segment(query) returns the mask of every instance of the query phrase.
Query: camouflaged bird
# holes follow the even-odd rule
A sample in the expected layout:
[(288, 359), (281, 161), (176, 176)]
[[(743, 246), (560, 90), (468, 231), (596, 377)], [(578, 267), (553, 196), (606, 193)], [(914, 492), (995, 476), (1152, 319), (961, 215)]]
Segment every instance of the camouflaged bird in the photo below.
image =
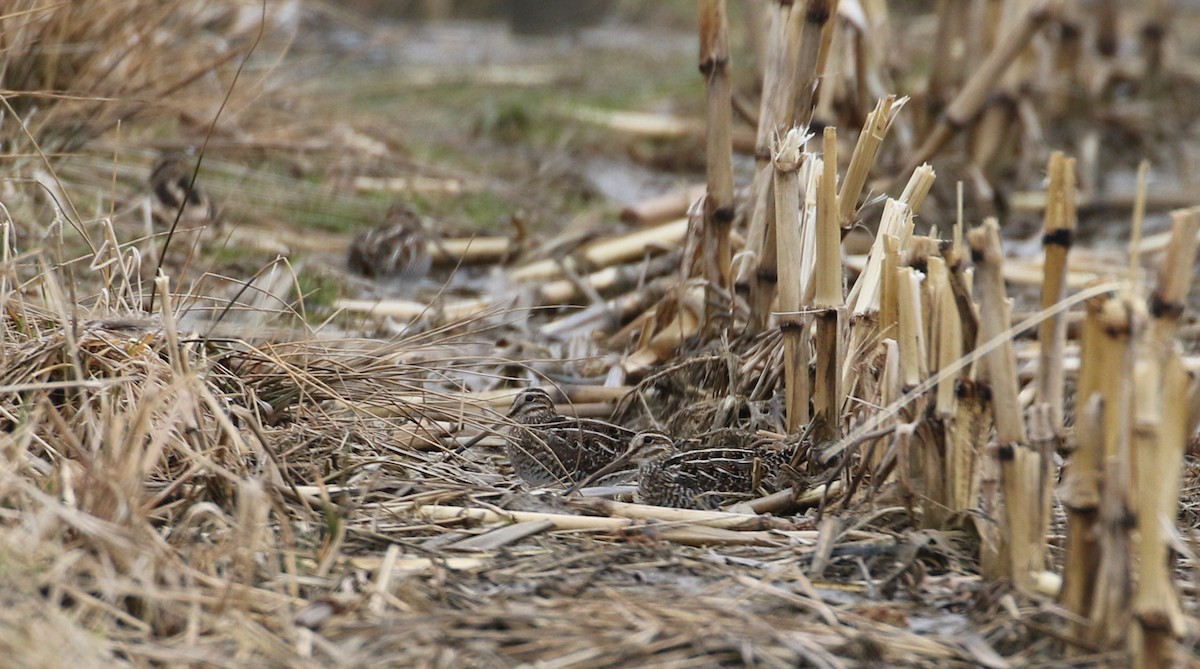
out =
[(148, 180), (151, 191), (151, 214), (156, 227), (170, 228), (178, 218), (177, 230), (190, 230), (208, 227), (216, 229), (220, 225), (219, 213), (215, 204), (204, 189), (193, 178), (195, 167), (183, 153), (174, 152), (162, 155), (152, 168)]
[(348, 250), (347, 265), (351, 271), (369, 278), (396, 280), (407, 280), (423, 278), (428, 274), (433, 262), (428, 248), (431, 238), (427, 225), (418, 212), (404, 204), (395, 204), (388, 210), (385, 222), (358, 235), (352, 242)]
[[(638, 492), (642, 502), (650, 505), (712, 510), (734, 501), (748, 498), (757, 493), (761, 487), (775, 488), (781, 470), (791, 457), (793, 448), (781, 442), (741, 430), (723, 429), (696, 439), (674, 439), (657, 432), (640, 432), (633, 438), (623, 459), (631, 459), (638, 464)], [(616, 468), (623, 463), (617, 461), (611, 467)]]
[(512, 422), (506, 440), (505, 451), (516, 474), (529, 484), (539, 486), (577, 482), (610, 465), (627, 452), (627, 447), (635, 432), (600, 420), (559, 415), (550, 394), (540, 388), (528, 388), (520, 392), (513, 402), (507, 418)]

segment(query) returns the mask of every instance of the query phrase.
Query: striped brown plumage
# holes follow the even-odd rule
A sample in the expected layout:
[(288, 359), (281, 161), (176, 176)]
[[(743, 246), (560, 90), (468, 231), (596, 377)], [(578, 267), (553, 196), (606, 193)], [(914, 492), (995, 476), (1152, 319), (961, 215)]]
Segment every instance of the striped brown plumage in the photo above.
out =
[(549, 394), (540, 388), (528, 388), (520, 392), (513, 401), (508, 417), (513, 423), (507, 435), (505, 451), (516, 474), (529, 484), (539, 486), (573, 483), (609, 465), (625, 453), (634, 432), (600, 420), (563, 416), (558, 413)]
[(774, 487), (781, 469), (789, 459), (794, 449), (778, 441), (756, 437), (754, 433), (726, 428), (695, 439), (675, 440), (661, 433), (641, 432), (631, 441), (630, 450), (638, 466), (639, 495), (644, 503), (659, 506), (699, 509), (716, 509), (725, 504), (752, 496), (763, 486)]
[(179, 218), (178, 230), (196, 229), (207, 226), (216, 227), (219, 223), (218, 211), (213, 201), (198, 182), (193, 182), (194, 164), (182, 153), (169, 153), (160, 157), (151, 170), (148, 181), (152, 193), (151, 210), (154, 223), (161, 228), (169, 228)]
[(347, 263), (350, 270), (368, 278), (402, 280), (418, 279), (427, 275), (431, 266), (431, 258), (428, 248), (430, 237), (426, 225), (418, 212), (404, 204), (396, 204), (389, 209), (385, 222), (358, 235), (352, 242), (349, 248)]

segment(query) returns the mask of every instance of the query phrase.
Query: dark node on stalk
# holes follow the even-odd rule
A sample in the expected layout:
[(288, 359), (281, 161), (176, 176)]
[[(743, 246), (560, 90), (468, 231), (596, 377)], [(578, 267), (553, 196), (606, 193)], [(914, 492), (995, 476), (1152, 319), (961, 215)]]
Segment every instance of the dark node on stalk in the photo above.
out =
[(1165, 28), (1161, 23), (1154, 22), (1148, 23), (1141, 28), (1140, 33), (1141, 38), (1145, 40), (1158, 41), (1164, 39), (1166, 32)]
[(807, 23), (824, 24), (829, 20), (831, 15), (831, 8), (828, 0), (811, 0), (808, 5), (805, 19)]
[(1130, 334), (1130, 330), (1128, 322), (1125, 323), (1108, 325), (1104, 326), (1104, 331), (1107, 336), (1112, 337), (1128, 336)]
[(1115, 56), (1117, 49), (1117, 41), (1113, 35), (1103, 34), (1097, 40), (1097, 48), (1101, 55), (1107, 58)]
[(1002, 462), (1012, 461), (1015, 457), (1015, 444), (1005, 444), (1000, 446), (997, 451), (998, 459)]
[(1042, 242), (1044, 246), (1056, 245), (1068, 250), (1072, 246), (1074, 239), (1074, 230), (1067, 228), (1059, 228), (1043, 235)]
[(1126, 512), (1122, 516), (1120, 520), (1120, 525), (1122, 529), (1127, 531), (1136, 529), (1137, 525), (1137, 513), (1130, 509), (1126, 509)]
[(1182, 316), (1184, 309), (1184, 304), (1177, 302), (1170, 302), (1163, 300), (1159, 294), (1155, 293), (1150, 297), (1149, 309), (1151, 316), (1155, 318), (1164, 318), (1177, 319)]
[(759, 268), (756, 273), (757, 278), (762, 282), (766, 283), (775, 284), (778, 282), (777, 270), (770, 268)]
[(722, 206), (715, 209), (712, 214), (714, 222), (721, 225), (732, 225), (736, 215), (736, 210), (734, 206)]
[(699, 71), (706, 76), (710, 76), (716, 71), (727, 68), (728, 64), (728, 58), (720, 57), (708, 57), (701, 60), (699, 64)]

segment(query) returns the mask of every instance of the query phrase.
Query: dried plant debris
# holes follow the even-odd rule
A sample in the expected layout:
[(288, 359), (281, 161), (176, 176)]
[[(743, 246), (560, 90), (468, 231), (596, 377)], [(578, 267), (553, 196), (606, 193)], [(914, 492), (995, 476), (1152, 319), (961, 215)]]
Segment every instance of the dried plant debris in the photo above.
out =
[[(334, 256), (327, 275), (378, 291), (429, 283), (429, 294), (334, 302), (328, 323), (311, 319), (298, 271), (226, 282), (258, 297), (229, 296), (205, 281), (177, 284), (190, 257), (150, 273), (116, 221), (87, 221), (70, 209), (53, 174), (40, 175), (55, 223), (31, 247), (26, 221), (0, 221), (0, 654), (15, 666), (416, 666), (1166, 666), (1198, 657), (1194, 535), (1200, 476), (1191, 446), (1200, 414), (1189, 312), (1200, 208), (1174, 210), (1166, 236), (1099, 261), (1071, 247), (1082, 202), (1101, 203), (1102, 172), (1086, 122), (1099, 115), (1141, 139), (1163, 134), (1125, 98), (1190, 80), (1163, 58), (1164, 14), (1102, 2), (1093, 25), (1060, 1), (970, 9), (953, 2), (929, 21), (939, 53), (913, 102), (887, 89), (922, 39), (890, 39), (893, 20), (878, 3), (767, 3), (761, 103), (752, 142), (733, 128), (727, 3), (701, 1), (707, 124), (673, 123), (666, 131), (706, 151), (707, 186), (682, 205), (631, 208), (630, 229), (606, 230), (600, 209), (578, 215), (561, 234), (540, 240), (513, 214), (517, 237), (451, 238), (404, 203), (358, 237), (230, 232), (229, 243)], [(50, 3), (28, 0), (0, 19), (7, 57), (17, 123), (4, 126), (13, 160), (76, 148), (130, 118), (172, 109), (187, 128), (207, 127), (179, 91), (223, 82), (253, 39), (248, 3)], [(925, 159), (975, 191), (968, 201), (1007, 214), (1005, 174), (1038, 173), (1043, 119), (1078, 143), (1080, 158), (1049, 157), (1043, 262), (1017, 262), (1005, 252), (999, 216), (970, 226)], [(152, 170), (128, 168), (149, 197), (147, 228), (218, 228), (217, 190), (191, 159), (168, 152)], [(411, 191), (482, 187), (448, 171), (419, 184), (392, 176), (386, 143), (344, 126), (302, 150), (366, 154), (374, 161), (337, 187)], [(876, 238), (859, 258), (837, 242), (878, 215)], [(1115, 48), (1123, 11), (1142, 23), (1140, 50)], [(757, 160), (737, 189), (733, 150), (749, 142)], [(1011, 289), (1041, 284), (1041, 299), (1012, 313)], [(214, 140), (262, 151), (240, 128)], [(1083, 50), (1083, 25), (1096, 32), (1100, 55)], [(1134, 199), (1136, 238), (1147, 202), (1144, 191)], [(463, 265), (439, 286), (418, 279)], [(296, 326), (252, 329), (285, 313)], [(286, 30), (288, 2), (266, 27)], [(300, 174), (316, 159), (290, 156)]]
[(384, 222), (360, 234), (351, 242), (347, 262), (349, 269), (366, 277), (403, 281), (421, 279), (428, 273), (432, 263), (429, 246), (434, 241), (427, 222), (411, 207), (401, 203), (393, 205), (388, 211)]

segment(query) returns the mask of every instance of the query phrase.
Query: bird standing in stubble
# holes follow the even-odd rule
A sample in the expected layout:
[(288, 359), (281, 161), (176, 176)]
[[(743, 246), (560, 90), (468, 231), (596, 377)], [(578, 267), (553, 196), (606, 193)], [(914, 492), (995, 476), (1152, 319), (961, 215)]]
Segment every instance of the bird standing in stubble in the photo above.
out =
[(540, 388), (528, 388), (520, 392), (513, 402), (507, 418), (512, 421), (506, 440), (505, 451), (517, 475), (532, 485), (567, 484), (578, 481), (608, 466), (624, 454), (634, 432), (600, 420), (563, 416), (558, 413), (549, 394)]
[(383, 223), (360, 234), (352, 241), (348, 251), (347, 264), (350, 270), (368, 278), (403, 280), (424, 278), (429, 272), (432, 262), (428, 247), (432, 237), (424, 220), (414, 209), (404, 204), (395, 204), (388, 211)]
[(173, 152), (162, 155), (152, 168), (148, 180), (152, 192), (151, 211), (154, 222), (159, 228), (169, 228), (178, 217), (179, 223), (176, 230), (189, 230), (219, 226), (218, 210), (206, 191), (193, 181), (194, 166), (188, 158), (181, 153)]

